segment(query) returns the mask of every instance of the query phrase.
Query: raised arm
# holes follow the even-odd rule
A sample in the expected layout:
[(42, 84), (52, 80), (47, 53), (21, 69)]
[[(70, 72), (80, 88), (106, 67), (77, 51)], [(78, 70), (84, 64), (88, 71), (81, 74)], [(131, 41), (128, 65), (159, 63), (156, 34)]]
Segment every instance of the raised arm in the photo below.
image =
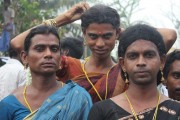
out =
[[(59, 27), (64, 25), (75, 21), (76, 20), (80, 19), (81, 16), (84, 12), (85, 11), (89, 8), (89, 5), (88, 4), (84, 2), (79, 2), (81, 3), (76, 4), (71, 8), (67, 11), (62, 14), (61, 14), (53, 19), (52, 19), (55, 26)], [(23, 49), (24, 43), (25, 38), (32, 28), (31, 28), (26, 31), (18, 35), (14, 38), (11, 41), (11, 46), (15, 49), (20, 53)], [(47, 21), (46, 23), (41, 23), (43, 24), (47, 24), (48, 26)]]
[(157, 28), (157, 29), (162, 36), (165, 44), (166, 50), (166, 52), (168, 52), (175, 42), (177, 38), (177, 34), (175, 30), (166, 28)]

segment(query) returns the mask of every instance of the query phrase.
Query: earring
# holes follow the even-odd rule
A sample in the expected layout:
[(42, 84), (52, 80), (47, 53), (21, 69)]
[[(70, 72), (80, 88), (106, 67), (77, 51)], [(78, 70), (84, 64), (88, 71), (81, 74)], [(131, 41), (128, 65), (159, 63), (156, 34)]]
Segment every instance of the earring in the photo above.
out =
[(84, 46), (86, 46), (87, 45), (85, 40), (84, 42)]
[(125, 79), (125, 83), (128, 84), (129, 82), (129, 80), (127, 78), (127, 74), (125, 70), (123, 70), (124, 72)]
[(161, 67), (160, 69), (161, 75), (161, 82), (164, 82), (165, 80), (163, 75), (163, 71)]
[(24, 63), (24, 69), (25, 71), (28, 67), (28, 63)]

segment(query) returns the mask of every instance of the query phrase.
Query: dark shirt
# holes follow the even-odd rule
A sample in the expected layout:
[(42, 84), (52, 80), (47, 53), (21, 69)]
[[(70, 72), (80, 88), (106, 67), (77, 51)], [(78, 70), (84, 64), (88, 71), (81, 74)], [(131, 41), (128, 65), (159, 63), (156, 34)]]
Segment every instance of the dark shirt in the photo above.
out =
[[(119, 106), (110, 99), (106, 99), (108, 100), (101, 101), (94, 104), (89, 114), (88, 120), (116, 120), (120, 119), (127, 120), (132, 119), (130, 120), (135, 120), (134, 116), (132, 115), (128, 112)], [(180, 120), (180, 103), (176, 101), (171, 100), (167, 100), (159, 104), (159, 106), (157, 114), (157, 119), (155, 120)], [(143, 118), (140, 120), (152, 120), (155, 110), (155, 108), (148, 108), (139, 113), (137, 113), (137, 116)]]

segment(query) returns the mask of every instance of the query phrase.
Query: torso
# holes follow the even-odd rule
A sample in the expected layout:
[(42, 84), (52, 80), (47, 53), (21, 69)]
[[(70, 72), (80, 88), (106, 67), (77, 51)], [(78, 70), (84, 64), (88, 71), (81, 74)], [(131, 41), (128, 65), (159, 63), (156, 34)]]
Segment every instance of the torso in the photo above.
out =
[(27, 87), (25, 95), (24, 95), (23, 94), (25, 87), (26, 86), (20, 87), (16, 90), (13, 93), (13, 94), (17, 99), (20, 103), (29, 109), (25, 101), (24, 96), (25, 96), (27, 101), (30, 106), (32, 110), (33, 111), (39, 109), (37, 108), (41, 108), (40, 107), (46, 98), (48, 97), (58, 89), (63, 86), (61, 85), (63, 84), (58, 84), (58, 86), (53, 89), (51, 89), (43, 93), (43, 92), (32, 89), (32, 86), (30, 89), (30, 86)]
[[(135, 119), (131, 112), (130, 112), (118, 105), (110, 99), (104, 101), (96, 103), (92, 109), (89, 116), (90, 118), (87, 120), (97, 120), (95, 119), (102, 120), (124, 120)], [(177, 120), (180, 116), (180, 103), (177, 102), (170, 99), (168, 100), (166, 100), (160, 103), (159, 108), (157, 113), (157, 117), (156, 120)], [(151, 120), (154, 113), (155, 109), (154, 107), (151, 107), (147, 108), (138, 113), (137, 112), (138, 119), (140, 116), (141, 120)], [(124, 101), (120, 102), (122, 103), (126, 102)], [(97, 117), (94, 117), (95, 116)]]

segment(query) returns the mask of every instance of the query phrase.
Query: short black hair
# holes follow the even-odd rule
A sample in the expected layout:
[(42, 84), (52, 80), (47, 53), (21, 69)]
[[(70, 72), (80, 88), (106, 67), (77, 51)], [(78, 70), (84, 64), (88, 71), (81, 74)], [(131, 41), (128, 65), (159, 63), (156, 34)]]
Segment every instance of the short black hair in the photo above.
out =
[(95, 23), (101, 24), (102, 23), (106, 23), (111, 24), (114, 28), (118, 29), (120, 26), (120, 17), (117, 11), (114, 9), (108, 6), (102, 4), (98, 4), (96, 5), (95, 5), (88, 9), (81, 17), (81, 22), (82, 20), (81, 25), (82, 29), (85, 30), (90, 24)]
[(56, 36), (59, 40), (59, 45), (60, 43), (60, 37), (59, 37), (57, 29), (55, 27), (51, 26), (39, 25), (41, 26), (38, 26), (32, 29), (31, 30), (27, 36), (26, 36), (24, 44), (24, 51), (28, 54), (31, 43), (32, 38), (36, 35), (39, 34), (52, 34)]
[(83, 41), (77, 38), (73, 37), (67, 37), (61, 40), (61, 49), (63, 50), (64, 49), (68, 49), (69, 51), (68, 55), (66, 56), (69, 56), (79, 59), (82, 57), (84, 49)]
[(158, 50), (160, 56), (165, 55), (166, 53), (165, 45), (163, 39), (161, 35), (154, 27), (144, 24), (137, 24), (135, 25), (134, 25), (126, 29), (122, 34), (120, 38), (120, 40), (118, 48), (118, 55), (119, 57), (123, 57), (125, 54), (127, 47), (137, 40), (141, 39), (149, 41), (155, 44)]
[(166, 61), (163, 71), (164, 75), (163, 73), (165, 79), (167, 79), (170, 69), (171, 64), (176, 60), (180, 60), (180, 49), (175, 49), (174, 51), (168, 54), (167, 53)]
[(10, 58), (14, 58), (19, 57), (19, 55), (17, 51), (11, 47), (11, 44), (8, 50), (8, 53)]

